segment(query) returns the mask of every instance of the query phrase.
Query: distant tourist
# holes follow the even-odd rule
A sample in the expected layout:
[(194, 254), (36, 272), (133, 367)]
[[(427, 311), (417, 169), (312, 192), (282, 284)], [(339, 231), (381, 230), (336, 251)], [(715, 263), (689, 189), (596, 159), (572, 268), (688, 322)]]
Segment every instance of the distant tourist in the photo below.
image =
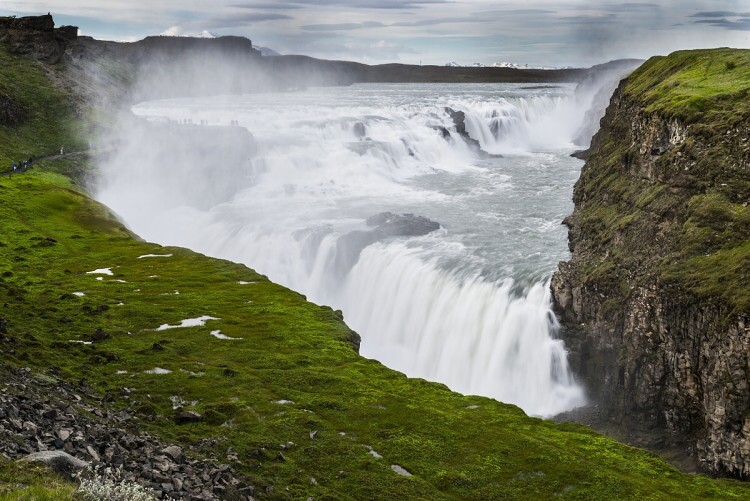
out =
[(60, 155), (64, 155), (64, 148), (62, 145), (60, 148)]
[(15, 161), (13, 164), (13, 172), (16, 172), (17, 168), (17, 164)]

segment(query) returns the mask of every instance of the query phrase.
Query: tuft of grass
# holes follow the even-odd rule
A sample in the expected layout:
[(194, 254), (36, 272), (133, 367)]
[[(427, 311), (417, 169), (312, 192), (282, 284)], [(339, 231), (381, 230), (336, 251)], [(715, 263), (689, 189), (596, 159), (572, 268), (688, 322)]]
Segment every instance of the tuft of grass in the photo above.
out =
[(77, 487), (75, 483), (64, 480), (50, 469), (29, 463), (19, 463), (6, 460), (0, 457), (0, 501), (54, 501), (71, 500)]

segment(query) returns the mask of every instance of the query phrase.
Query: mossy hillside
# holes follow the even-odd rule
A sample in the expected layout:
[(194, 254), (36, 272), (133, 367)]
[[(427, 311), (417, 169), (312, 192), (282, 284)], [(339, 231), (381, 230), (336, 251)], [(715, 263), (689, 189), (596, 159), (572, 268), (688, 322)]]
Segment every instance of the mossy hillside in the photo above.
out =
[[(12, 56), (0, 45), (0, 94), (5, 95), (25, 112), (25, 120), (18, 126), (0, 125), (0, 172), (11, 169), (13, 162), (19, 162), (30, 157), (39, 157), (59, 152), (61, 146), (68, 150), (83, 150), (86, 144), (83, 124), (72, 108), (70, 97), (56, 89), (39, 63), (29, 58)], [(51, 68), (46, 71), (59, 72), (62, 68)]]
[[(70, 180), (53, 172), (70, 168), (58, 161), (42, 163), (26, 174), (0, 179), (0, 314), (8, 319), (8, 334), (19, 343), (2, 344), (2, 363), (29, 366), (44, 376), (87, 381), (119, 406), (130, 407), (150, 416), (143, 428), (168, 440), (200, 447), (192, 453), (223, 457), (230, 447), (237, 453), (236, 469), (255, 479), (259, 487), (271, 484), (275, 490), (259, 494), (268, 498), (364, 499), (438, 499), (551, 498), (595, 499), (750, 498), (750, 491), (742, 484), (682, 475), (651, 454), (619, 444), (578, 425), (558, 425), (525, 416), (519, 409), (484, 398), (458, 395), (437, 384), (411, 379), (357, 355), (349, 343), (350, 331), (333, 310), (307, 303), (302, 296), (272, 283), (242, 265), (208, 258), (182, 249), (164, 248), (136, 240), (107, 210), (76, 189)], [(203, 422), (177, 425), (173, 419), (174, 396), (204, 415)], [(217, 317), (201, 327), (156, 331), (157, 326), (203, 315)], [(95, 329), (103, 329), (112, 337), (90, 345), (69, 342), (87, 340)], [(398, 476), (389, 465), (397, 463), (413, 473), (412, 477)], [(68, 120), (59, 122), (61, 136), (71, 137)], [(111, 268), (113, 276), (86, 273), (101, 268)], [(239, 340), (220, 340), (210, 334), (215, 330)], [(167, 374), (145, 373), (157, 367), (172, 370)], [(16, 136), (17, 145), (6, 146), (12, 152), (26, 144)], [(169, 257), (139, 258), (146, 254), (173, 254)], [(375, 458), (368, 446), (384, 457)]]
[[(611, 110), (606, 130), (600, 131), (595, 142), (596, 150), (583, 171), (576, 189), (577, 212), (570, 220), (574, 226), (572, 235), (586, 235), (581, 245), (589, 257), (581, 260), (585, 281), (607, 291), (618, 305), (636, 285), (659, 282), (688, 292), (698, 299), (726, 305), (735, 313), (750, 311), (750, 249), (747, 244), (750, 237), (750, 176), (748, 172), (748, 153), (750, 142), (747, 126), (741, 126), (738, 117), (748, 123), (748, 102), (741, 89), (750, 89), (749, 51), (720, 49), (679, 52), (664, 58), (653, 58), (632, 74), (622, 87), (618, 110)], [(636, 173), (645, 160), (633, 135), (628, 110), (639, 110), (643, 117), (677, 118), (684, 123), (690, 122), (687, 139), (656, 159), (653, 176), (649, 179)], [(712, 103), (710, 112), (697, 113), (693, 101)], [(676, 80), (691, 83), (679, 86), (668, 84)], [(726, 66), (731, 60), (737, 63), (730, 71)]]
[[(143, 425), (151, 432), (182, 444), (196, 444), (203, 439), (220, 438), (210, 452), (223, 455), (230, 446), (239, 456), (238, 470), (275, 487), (269, 498), (364, 499), (435, 499), (548, 498), (555, 495), (572, 498), (750, 497), (745, 485), (683, 475), (649, 453), (619, 444), (576, 425), (559, 425), (525, 416), (519, 409), (484, 398), (458, 395), (437, 384), (409, 378), (357, 355), (347, 340), (351, 332), (332, 310), (308, 303), (302, 296), (277, 285), (243, 266), (175, 248), (164, 248), (136, 240), (105, 209), (77, 191), (61, 176), (35, 171), (0, 181), (0, 217), (4, 229), (0, 247), (0, 313), (9, 319), (9, 331), (22, 344), (3, 354), (3, 361), (68, 379), (84, 379), (117, 403), (154, 416)], [(178, 426), (172, 418), (174, 396), (204, 415), (204, 422)], [(153, 330), (161, 325), (206, 315), (218, 318), (201, 327)], [(99, 327), (112, 337), (89, 346), (69, 341), (87, 339)], [(401, 477), (389, 465), (400, 464), (415, 476)], [(210, 334), (215, 330), (240, 340), (220, 340)], [(111, 267), (112, 276), (86, 272)], [(157, 367), (173, 371), (167, 374), (146, 373)], [(147, 254), (173, 254), (169, 257), (138, 258)], [(368, 446), (384, 457), (373, 457)]]
[(699, 121), (704, 124), (716, 123), (730, 126), (746, 120), (750, 114), (750, 86), (750, 50), (718, 49), (679, 51), (666, 56), (653, 57), (632, 74), (624, 91), (624, 96), (645, 103), (647, 111), (681, 119), (688, 123)]

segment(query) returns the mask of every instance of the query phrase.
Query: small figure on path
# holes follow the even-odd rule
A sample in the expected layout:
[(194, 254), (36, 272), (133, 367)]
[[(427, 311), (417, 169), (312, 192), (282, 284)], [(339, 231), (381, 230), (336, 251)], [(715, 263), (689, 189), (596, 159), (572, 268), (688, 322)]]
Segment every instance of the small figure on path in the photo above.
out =
[(15, 173), (17, 170), (17, 164), (15, 161), (13, 164), (13, 172)]
[(64, 155), (64, 148), (62, 145), (60, 148), (60, 155)]

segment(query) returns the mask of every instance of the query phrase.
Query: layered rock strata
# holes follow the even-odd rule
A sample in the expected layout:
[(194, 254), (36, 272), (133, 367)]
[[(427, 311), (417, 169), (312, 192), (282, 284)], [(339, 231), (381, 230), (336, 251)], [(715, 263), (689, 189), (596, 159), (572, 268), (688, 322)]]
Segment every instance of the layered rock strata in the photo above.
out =
[(722, 59), (729, 53), (708, 51), (651, 60), (619, 86), (588, 152), (588, 158), (574, 192), (575, 212), (566, 219), (572, 258), (561, 264), (552, 281), (553, 296), (574, 367), (584, 384), (605, 428), (619, 427), (621, 438), (643, 431), (660, 436), (648, 445), (658, 447), (678, 443), (708, 472), (750, 478), (750, 312), (746, 290), (750, 280), (750, 120), (742, 105), (731, 105), (739, 95), (710, 87), (712, 76), (707, 71), (701, 99), (669, 95), (670, 89), (684, 84), (691, 67), (718, 67), (717, 78), (737, 78), (740, 85), (748, 76), (725, 74), (735, 67)]

